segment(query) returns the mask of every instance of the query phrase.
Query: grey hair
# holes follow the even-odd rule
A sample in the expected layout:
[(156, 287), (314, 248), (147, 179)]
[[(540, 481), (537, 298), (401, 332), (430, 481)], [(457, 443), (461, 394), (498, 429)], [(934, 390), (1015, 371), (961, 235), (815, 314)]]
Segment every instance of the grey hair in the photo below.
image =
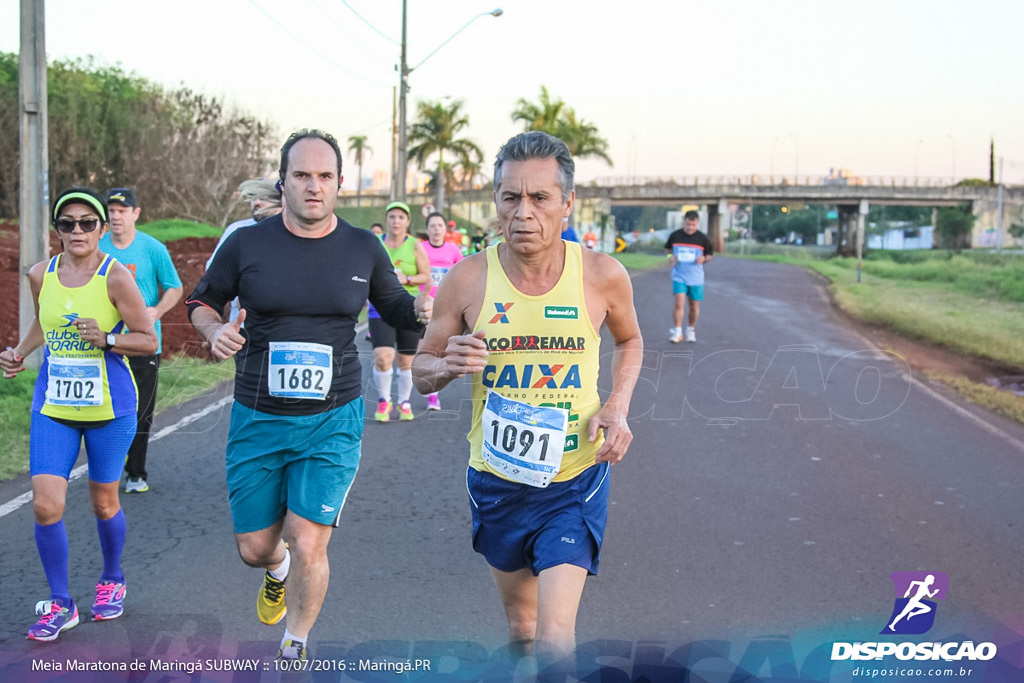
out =
[(563, 201), (567, 201), (574, 189), (574, 179), (575, 165), (568, 147), (561, 139), (541, 131), (528, 131), (510, 138), (500, 149), (494, 162), (494, 188), (497, 193), (502, 177), (502, 166), (507, 161), (517, 162), (538, 159), (554, 158), (558, 164), (559, 172), (559, 181)]

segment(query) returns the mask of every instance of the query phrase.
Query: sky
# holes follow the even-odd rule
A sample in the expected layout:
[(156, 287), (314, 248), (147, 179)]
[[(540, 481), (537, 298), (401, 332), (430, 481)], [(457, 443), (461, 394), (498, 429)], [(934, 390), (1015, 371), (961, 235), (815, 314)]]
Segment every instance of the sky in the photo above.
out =
[[(1004, 182), (1024, 185), (1024, 2), (1017, 0), (859, 0), (855, 2), (775, 0), (408, 0), (409, 121), (419, 100), (462, 99), (471, 124), (465, 134), (483, 149), (488, 167), (501, 144), (522, 129), (509, 117), (519, 97), (536, 101), (543, 85), (607, 138), (613, 167), (600, 160), (577, 160), (577, 182), (634, 177), (787, 175), (820, 176), (840, 167), (860, 176), (893, 178), (988, 177), (990, 139), (994, 139)], [(277, 126), (282, 141), (294, 129), (317, 126), (337, 136), (345, 152), (350, 135), (366, 135), (372, 151), (362, 172), (390, 169), (393, 104), (401, 42), (401, 0), (46, 0), (46, 39), (48, 60), (94, 56), (99, 64), (117, 66), (172, 89), (181, 85), (218, 97)], [(0, 2), (0, 51), (19, 51), (19, 2)], [(357, 172), (346, 154), (345, 187), (354, 190)], [(501, 7), (500, 18), (486, 13)]]

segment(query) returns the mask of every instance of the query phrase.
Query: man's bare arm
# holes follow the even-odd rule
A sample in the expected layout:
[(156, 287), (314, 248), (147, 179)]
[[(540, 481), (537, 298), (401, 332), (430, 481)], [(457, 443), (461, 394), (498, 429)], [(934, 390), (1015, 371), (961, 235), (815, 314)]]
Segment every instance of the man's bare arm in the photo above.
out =
[(413, 361), (412, 369), (414, 385), (419, 392), (424, 394), (440, 391), (454, 379), (483, 370), (486, 365), (488, 354), (483, 338), (485, 331), (479, 330), (467, 335), (466, 311), (470, 309), (471, 297), (483, 295), (475, 280), (479, 277), (479, 259), (468, 258), (455, 265), (444, 278), (439, 286), (430, 321), (425, 336)]
[(612, 391), (602, 407), (590, 419), (588, 426), (588, 435), (591, 441), (596, 440), (600, 429), (605, 429), (605, 442), (596, 454), (596, 461), (615, 464), (623, 458), (632, 440), (632, 434), (627, 421), (629, 407), (643, 361), (643, 342), (633, 301), (632, 285), (627, 272), (619, 263), (611, 259), (603, 260), (600, 277), (607, 308), (604, 322), (615, 341), (612, 369)]

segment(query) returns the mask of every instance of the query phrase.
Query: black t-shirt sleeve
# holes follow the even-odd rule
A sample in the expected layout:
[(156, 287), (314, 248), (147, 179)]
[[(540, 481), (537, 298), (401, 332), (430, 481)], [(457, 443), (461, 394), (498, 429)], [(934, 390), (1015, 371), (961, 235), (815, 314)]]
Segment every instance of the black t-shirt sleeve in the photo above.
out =
[(423, 324), (418, 321), (415, 309), (414, 299), (398, 281), (394, 267), (385, 249), (379, 240), (375, 240), (371, 252), (373, 263), (373, 270), (371, 274), (369, 300), (386, 323), (395, 328), (418, 331), (424, 328)]
[(675, 231), (670, 234), (665, 243), (664, 248), (666, 251), (671, 252), (673, 248), (673, 245), (677, 242), (678, 238), (679, 231)]
[(222, 312), (225, 305), (237, 296), (239, 265), (239, 231), (235, 231), (221, 246), (209, 267), (192, 292), (185, 300), (190, 316), (197, 306), (205, 306)]
[(711, 257), (713, 254), (713, 248), (711, 240), (707, 236), (706, 234), (702, 233), (704, 244), (704, 255), (707, 257)]

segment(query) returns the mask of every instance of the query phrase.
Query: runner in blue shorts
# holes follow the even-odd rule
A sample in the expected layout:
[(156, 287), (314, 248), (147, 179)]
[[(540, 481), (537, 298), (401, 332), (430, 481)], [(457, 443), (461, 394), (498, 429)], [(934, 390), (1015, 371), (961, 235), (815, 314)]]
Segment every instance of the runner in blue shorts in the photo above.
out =
[[(597, 572), (608, 507), (610, 466), (622, 460), (632, 439), (626, 416), (642, 360), (643, 344), (635, 312), (630, 280), (622, 265), (607, 255), (561, 239), (562, 229), (572, 213), (574, 163), (565, 143), (543, 132), (527, 132), (508, 141), (495, 160), (494, 192), (498, 221), (506, 241), (454, 264), (439, 285), (432, 320), (413, 365), (414, 380), (420, 393), (436, 392), (456, 378), (471, 374), (473, 403), (467, 485), (473, 517), (473, 548), (487, 558), (505, 610), (513, 653), (535, 655), (538, 666), (573, 653), (577, 612), (587, 576)], [(607, 328), (614, 342), (611, 392), (603, 405), (597, 389), (602, 326)]]
[(34, 265), (28, 273), (37, 315), (16, 347), (0, 351), (0, 366), (6, 379), (24, 370), (23, 359), (39, 347), (46, 345), (33, 396), (30, 429), (30, 464), (36, 544), (50, 590), (50, 598), (35, 605), (40, 618), (27, 632), (29, 640), (52, 641), (79, 623), (79, 613), (69, 585), (69, 542), (63, 519), (69, 477), (84, 440), (88, 462), (89, 488), (104, 562), (91, 613), (94, 622), (122, 616), (127, 585), (119, 563), (126, 536), (126, 523), (118, 492), (119, 477), (135, 433), (138, 392), (125, 355), (146, 356), (156, 352), (157, 338), (141, 294), (128, 270), (97, 247), (108, 223), (104, 199), (88, 188), (70, 188), (58, 197), (51, 217), (63, 247), (62, 254)]
[[(209, 344), (214, 359), (236, 358), (235, 390), (226, 460), (229, 501), (239, 553), (245, 564), (267, 570), (257, 598), (257, 616), (268, 625), (287, 619), (278, 654), (281, 659), (306, 659), (306, 644), (325, 597), (329, 576), (327, 546), (358, 468), (364, 416), (360, 359), (355, 344), (355, 324), (367, 299), (390, 326), (419, 333), (430, 313), (429, 297), (416, 300), (400, 285), (383, 244), (373, 233), (354, 227), (333, 214), (341, 177), (342, 156), (335, 138), (319, 130), (302, 130), (289, 137), (281, 151), (280, 173), (285, 211), (234, 234), (225, 241), (187, 301), (191, 322)], [(237, 296), (240, 306), (237, 319), (227, 323), (220, 318), (226, 304)]]
[(673, 326), (670, 330), (670, 342), (679, 344), (683, 339), (683, 324), (684, 314), (688, 311), (689, 316), (685, 334), (686, 341), (691, 343), (696, 342), (695, 328), (700, 312), (700, 303), (704, 298), (704, 264), (711, 261), (713, 253), (712, 245), (707, 235), (699, 231), (699, 212), (691, 210), (684, 215), (684, 227), (673, 232), (666, 241), (665, 248), (671, 260), (674, 303), (673, 314)]

